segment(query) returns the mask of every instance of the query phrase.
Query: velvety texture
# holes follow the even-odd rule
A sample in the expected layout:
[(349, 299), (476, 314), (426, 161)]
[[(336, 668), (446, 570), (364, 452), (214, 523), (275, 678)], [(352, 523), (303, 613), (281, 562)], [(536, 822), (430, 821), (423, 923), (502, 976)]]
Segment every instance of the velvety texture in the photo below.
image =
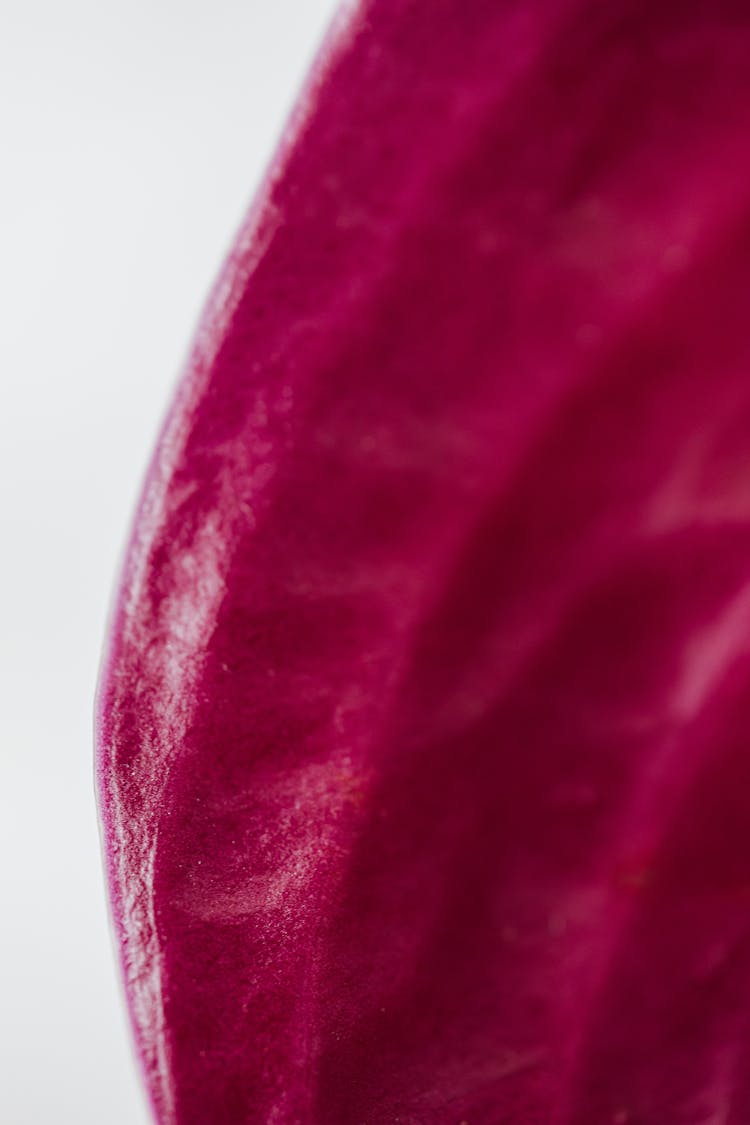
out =
[(151, 469), (125, 565), (98, 701), (98, 782), (113, 909), (137, 1044), (158, 1122), (171, 1125), (747, 1125), (750, 1108), (750, 5), (719, 0), (371, 0), (342, 13), (311, 77), (280, 153), (213, 296)]

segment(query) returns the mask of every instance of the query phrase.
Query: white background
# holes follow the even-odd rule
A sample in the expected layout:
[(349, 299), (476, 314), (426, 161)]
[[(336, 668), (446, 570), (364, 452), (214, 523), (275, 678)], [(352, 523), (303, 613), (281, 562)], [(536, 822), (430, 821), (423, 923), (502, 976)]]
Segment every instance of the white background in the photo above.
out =
[(91, 713), (98, 662), (112, 586), (145, 466), (203, 301), (266, 164), (313, 52), (335, 7), (332, 0), (5, 0), (0, 41), (0, 528), (0, 1123), (6, 1125), (145, 1125), (148, 1117), (132, 1059), (107, 922), (93, 795)]

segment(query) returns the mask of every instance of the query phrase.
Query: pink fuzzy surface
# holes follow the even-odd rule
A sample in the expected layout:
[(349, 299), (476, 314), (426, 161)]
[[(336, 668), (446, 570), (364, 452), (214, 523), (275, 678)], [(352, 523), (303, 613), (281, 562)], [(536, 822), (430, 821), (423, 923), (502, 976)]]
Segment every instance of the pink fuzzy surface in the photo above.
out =
[(273, 170), (214, 294), (150, 472), (125, 566), (98, 698), (98, 786), (114, 915), (137, 1046), (159, 1125), (744, 1125), (750, 1111), (750, 6), (726, 0), (371, 0), (343, 14), (319, 60)]

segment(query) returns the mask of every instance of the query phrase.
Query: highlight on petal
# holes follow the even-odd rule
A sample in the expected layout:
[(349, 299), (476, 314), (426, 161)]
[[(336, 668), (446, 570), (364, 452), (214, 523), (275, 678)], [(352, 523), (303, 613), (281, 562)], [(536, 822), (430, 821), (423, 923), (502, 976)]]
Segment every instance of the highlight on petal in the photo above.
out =
[(750, 1117), (750, 151), (750, 9), (736, 1), (368, 0), (345, 11), (322, 51), (276, 161), (214, 293), (152, 465), (127, 557), (98, 698), (98, 785), (112, 904), (137, 1048), (159, 1125), (528, 1125), (738, 1125)]

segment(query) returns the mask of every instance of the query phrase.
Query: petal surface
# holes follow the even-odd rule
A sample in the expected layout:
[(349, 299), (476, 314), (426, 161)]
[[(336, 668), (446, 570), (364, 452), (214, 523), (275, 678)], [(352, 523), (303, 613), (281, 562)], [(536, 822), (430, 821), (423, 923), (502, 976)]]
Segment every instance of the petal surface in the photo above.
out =
[(740, 1125), (750, 1119), (750, 14), (746, 3), (651, 0), (368, 0), (343, 12), (325, 44), (271, 172), (213, 294), (150, 471), (126, 560), (98, 701), (98, 786), (112, 901), (135, 1037), (159, 1125)]

